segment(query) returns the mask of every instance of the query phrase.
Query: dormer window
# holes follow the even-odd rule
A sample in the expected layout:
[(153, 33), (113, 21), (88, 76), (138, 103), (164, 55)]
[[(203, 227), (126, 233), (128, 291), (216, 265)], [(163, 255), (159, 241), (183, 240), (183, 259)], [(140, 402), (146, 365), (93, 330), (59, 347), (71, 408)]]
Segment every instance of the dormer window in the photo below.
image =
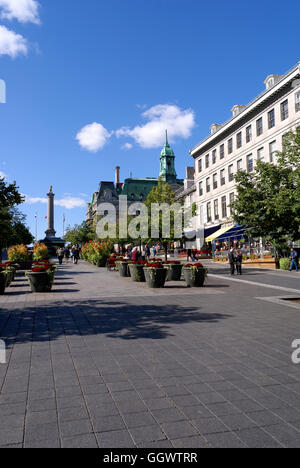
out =
[(279, 75), (269, 75), (264, 82), (265, 85), (267, 90), (273, 87), (282, 77)]

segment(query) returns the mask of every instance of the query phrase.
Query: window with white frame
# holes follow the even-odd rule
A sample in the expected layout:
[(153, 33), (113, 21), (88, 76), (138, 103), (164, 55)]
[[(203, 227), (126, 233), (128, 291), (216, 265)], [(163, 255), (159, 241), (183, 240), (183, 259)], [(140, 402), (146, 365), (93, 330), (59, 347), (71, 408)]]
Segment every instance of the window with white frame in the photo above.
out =
[(242, 132), (239, 132), (236, 136), (236, 142), (238, 150), (240, 147), (241, 149), (242, 143)]
[(225, 148), (223, 143), (220, 147), (220, 159), (223, 159), (225, 156)]
[(295, 93), (295, 110), (296, 112), (300, 111), (300, 91), (299, 91)]
[(223, 196), (221, 200), (222, 210), (222, 217), (225, 218), (227, 217), (227, 203), (226, 196)]
[(258, 136), (262, 135), (263, 131), (263, 121), (262, 117), (260, 118), (256, 121), (256, 125), (257, 135)]
[(208, 202), (207, 205), (207, 222), (211, 222), (212, 220), (211, 204), (211, 202)]
[(251, 125), (247, 127), (246, 130), (246, 143), (249, 143), (252, 139), (252, 127)]
[(220, 180), (221, 186), (225, 185), (226, 181), (225, 176), (225, 169), (224, 169), (220, 171)]
[(210, 191), (210, 187), (211, 189), (210, 184), (210, 178), (207, 178), (206, 181), (206, 192), (209, 193)]
[(210, 158), (208, 153), (205, 158), (205, 167), (208, 168), (209, 166)]
[(257, 150), (257, 160), (261, 162), (265, 161), (264, 160), (264, 149), (263, 147)]
[(269, 147), (269, 153), (270, 161), (271, 163), (275, 163), (277, 159), (276, 142), (276, 140), (270, 142)]
[(203, 182), (201, 182), (203, 181), (199, 182), (199, 196), (203, 196)]
[(275, 111), (273, 108), (272, 110), (268, 112), (268, 128), (270, 129), (274, 127), (275, 125)]
[(228, 154), (231, 154), (233, 151), (233, 140), (232, 138), (228, 140)]
[(217, 151), (215, 148), (212, 153), (212, 164), (215, 164), (217, 160)]
[(230, 166), (229, 164), (228, 171), (229, 182), (232, 182), (234, 179), (234, 171), (233, 164), (231, 164)]
[(217, 189), (218, 187), (218, 182), (217, 173), (216, 173), (214, 174), (213, 175), (213, 189)]
[(217, 220), (219, 219), (219, 203), (217, 198), (215, 201), (214, 199), (214, 219)]
[(237, 171), (239, 171), (243, 170), (243, 160), (241, 159), (237, 161)]
[(288, 106), (288, 100), (284, 100), (280, 105), (281, 113), (281, 120), (283, 121), (287, 119), (289, 115)]
[(198, 162), (198, 171), (199, 173), (202, 172), (203, 168), (202, 163), (202, 159), (199, 159)]
[(248, 173), (249, 173), (253, 172), (254, 168), (254, 166), (253, 155), (251, 154), (247, 156), (247, 169)]

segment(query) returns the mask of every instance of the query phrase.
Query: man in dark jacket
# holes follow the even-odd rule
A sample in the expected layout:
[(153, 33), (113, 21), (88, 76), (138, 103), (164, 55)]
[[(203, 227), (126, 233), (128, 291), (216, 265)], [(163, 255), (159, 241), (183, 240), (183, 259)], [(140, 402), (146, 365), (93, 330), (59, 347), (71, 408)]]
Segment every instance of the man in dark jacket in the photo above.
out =
[(229, 265), (230, 263), (230, 269), (231, 275), (234, 275), (235, 271), (235, 259), (236, 261), (234, 249), (231, 249), (228, 255)]
[(237, 275), (242, 275), (242, 266), (243, 256), (241, 251), (238, 251), (236, 255), (236, 265)]

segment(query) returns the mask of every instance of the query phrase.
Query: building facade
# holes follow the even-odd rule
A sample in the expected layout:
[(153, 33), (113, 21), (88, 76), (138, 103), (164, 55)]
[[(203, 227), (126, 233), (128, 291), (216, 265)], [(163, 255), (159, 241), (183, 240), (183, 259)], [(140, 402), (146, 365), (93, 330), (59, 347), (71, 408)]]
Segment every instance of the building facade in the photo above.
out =
[(294, 131), (300, 124), (300, 61), (296, 66), (283, 76), (269, 75), (265, 81), (266, 90), (248, 105), (235, 105), (232, 109), (232, 118), (224, 124), (213, 124), (210, 129), (212, 133), (189, 152), (195, 161), (195, 172), (194, 181), (195, 191), (194, 200), (197, 204), (197, 218), (195, 222), (197, 233), (197, 248), (201, 248), (205, 240), (205, 233), (214, 228), (224, 227), (232, 225), (230, 204), (234, 199), (236, 192), (235, 175), (237, 171), (242, 170), (253, 171), (257, 161), (276, 163), (276, 153), (282, 150), (282, 136), (289, 131)]
[[(145, 178), (135, 178), (131, 177), (126, 179), (121, 184), (120, 179), (120, 167), (116, 167), (115, 172), (115, 182), (109, 182), (101, 181), (98, 190), (94, 192), (91, 201), (87, 205), (86, 221), (95, 223), (99, 219), (98, 212), (99, 206), (104, 203), (110, 203), (114, 205), (118, 217), (119, 201), (119, 196), (126, 196), (128, 208), (133, 204), (139, 202), (144, 202), (151, 191), (153, 187), (157, 186), (158, 182), (158, 178), (151, 177)], [(177, 178), (175, 166), (175, 155), (168, 141), (167, 131), (166, 134), (166, 141), (160, 155), (160, 170), (159, 177), (170, 185), (175, 192), (183, 186), (183, 180)]]

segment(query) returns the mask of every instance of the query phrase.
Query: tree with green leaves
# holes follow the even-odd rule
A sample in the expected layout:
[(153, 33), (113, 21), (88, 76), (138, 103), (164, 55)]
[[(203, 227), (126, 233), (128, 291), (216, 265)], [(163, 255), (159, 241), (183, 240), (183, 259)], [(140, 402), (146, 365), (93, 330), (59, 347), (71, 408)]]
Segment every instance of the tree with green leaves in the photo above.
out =
[[(175, 211), (172, 207), (175, 203), (175, 196), (174, 192), (171, 187), (168, 183), (159, 178), (157, 186), (153, 187), (147, 198), (145, 203), (148, 209), (149, 223), (149, 236), (148, 243), (157, 242), (164, 247), (165, 257), (166, 261), (167, 259), (169, 245), (179, 238), (176, 235), (174, 227), (175, 217), (178, 213), (178, 210)], [(163, 219), (163, 212), (161, 211), (155, 214), (151, 209), (153, 204), (166, 205), (170, 208), (170, 237), (164, 237), (163, 221), (167, 221)], [(159, 226), (158, 232), (158, 236), (153, 238), (152, 235), (152, 231), (151, 227), (154, 225)], [(182, 232), (181, 230), (180, 237), (181, 239)]]
[(287, 251), (289, 241), (298, 241), (300, 236), (300, 128), (295, 132), (288, 132), (283, 138), (283, 151), (277, 154), (277, 164), (258, 162), (253, 172), (239, 171), (236, 176), (237, 190), (237, 197), (231, 205), (234, 221), (241, 225), (246, 225), (250, 237), (261, 237), (270, 242), (280, 257)]
[(87, 242), (91, 240), (95, 240), (96, 236), (95, 227), (87, 222), (84, 222), (80, 225), (76, 225), (72, 228), (68, 227), (65, 234), (64, 239), (66, 242), (70, 242), (72, 245), (77, 244), (82, 244)]
[(4, 248), (14, 244), (20, 243), (29, 238), (27, 236), (29, 232), (24, 223), (25, 218), (20, 219), (20, 213), (15, 210), (16, 207), (24, 202), (24, 197), (19, 192), (15, 182), (13, 183), (7, 183), (4, 178), (0, 178), (0, 260), (3, 247)]

